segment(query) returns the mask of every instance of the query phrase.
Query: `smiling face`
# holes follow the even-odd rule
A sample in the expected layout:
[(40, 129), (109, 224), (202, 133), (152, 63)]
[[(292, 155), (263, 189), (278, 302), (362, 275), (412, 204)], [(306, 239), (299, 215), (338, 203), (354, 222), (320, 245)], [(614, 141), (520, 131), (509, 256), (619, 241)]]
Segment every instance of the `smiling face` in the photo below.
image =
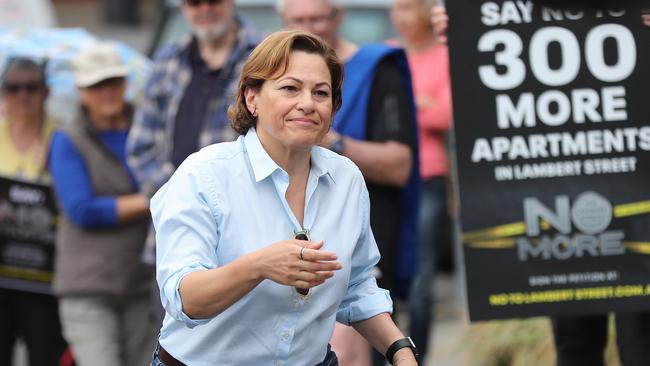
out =
[(247, 109), (257, 117), (257, 133), (262, 144), (271, 156), (300, 151), (308, 151), (313, 146), (319, 143), (330, 128), (333, 107), (331, 77), (329, 70), (324, 60), (320, 55), (307, 53), (302, 51), (293, 51), (290, 55), (285, 73), (276, 79), (265, 81), (258, 90), (248, 88), (245, 93)]

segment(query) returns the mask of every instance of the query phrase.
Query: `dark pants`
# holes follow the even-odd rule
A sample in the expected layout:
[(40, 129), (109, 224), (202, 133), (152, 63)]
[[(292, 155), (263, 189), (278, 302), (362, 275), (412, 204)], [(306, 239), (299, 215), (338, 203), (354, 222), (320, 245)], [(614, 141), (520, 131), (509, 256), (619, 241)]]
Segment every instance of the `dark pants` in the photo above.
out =
[[(591, 316), (569, 317), (560, 317), (552, 318), (552, 324), (556, 350), (558, 366), (604, 366), (604, 352), (607, 341), (608, 327), (608, 315), (593, 315)], [(623, 366), (650, 365), (650, 313), (616, 313), (615, 318), (617, 343), (620, 360)]]
[(152, 333), (153, 339), (158, 339), (162, 326), (166, 312), (162, 305), (160, 295), (160, 290), (157, 283), (155, 275), (152, 280), (151, 287), (151, 313)]
[(425, 359), (428, 348), (430, 330), (433, 319), (432, 309), (434, 298), (433, 287), (437, 255), (443, 247), (448, 246), (444, 242), (444, 233), (450, 231), (445, 225), (449, 223), (447, 208), (446, 185), (446, 177), (434, 177), (422, 182), (419, 218), (419, 236), (416, 272), (410, 291), (408, 299), (408, 307), (410, 318), (410, 335), (418, 349), (421, 359)]
[(12, 365), (13, 351), (17, 338), (22, 338), (27, 348), (30, 366), (58, 366), (60, 360), (64, 354), (67, 346), (62, 334), (56, 298), (52, 296), (5, 289), (0, 289), (0, 365)]
[[(328, 344), (327, 353), (325, 359), (320, 363), (315, 366), (339, 366), (338, 360), (335, 352), (331, 350), (331, 346)], [(152, 362), (151, 362), (150, 366), (166, 366), (159, 358), (160, 345), (158, 344), (153, 354)]]
[(320, 363), (315, 366), (339, 366), (338, 360), (335, 352), (331, 350), (331, 346), (329, 345), (328, 344), (327, 353), (325, 359)]

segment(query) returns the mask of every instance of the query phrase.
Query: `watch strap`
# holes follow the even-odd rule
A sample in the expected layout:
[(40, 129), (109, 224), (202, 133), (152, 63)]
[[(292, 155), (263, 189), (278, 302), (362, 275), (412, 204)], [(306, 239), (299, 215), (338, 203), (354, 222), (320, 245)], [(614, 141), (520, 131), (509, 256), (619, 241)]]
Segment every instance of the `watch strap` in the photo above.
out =
[(390, 345), (387, 350), (385, 356), (388, 362), (393, 366), (393, 359), (396, 352), (403, 348), (408, 347), (412, 350), (416, 360), (418, 356), (417, 349), (410, 337), (406, 337), (401, 339), (397, 340)]

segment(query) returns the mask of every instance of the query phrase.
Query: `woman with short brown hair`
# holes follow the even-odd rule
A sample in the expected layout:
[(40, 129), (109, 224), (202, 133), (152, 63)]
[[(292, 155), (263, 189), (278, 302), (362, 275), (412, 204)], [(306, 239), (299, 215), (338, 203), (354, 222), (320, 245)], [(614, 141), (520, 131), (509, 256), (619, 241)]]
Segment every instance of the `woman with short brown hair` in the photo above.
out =
[[(350, 160), (317, 145), (331, 127), (333, 114), (340, 106), (342, 66), (332, 49), (316, 36), (302, 31), (285, 31), (271, 34), (252, 53), (242, 72), (236, 104), (230, 111), (233, 126), (241, 135), (237, 141), (212, 145), (189, 157), (152, 200), (152, 214), (157, 233), (157, 276), (163, 304), (167, 312), (152, 365), (337, 365), (336, 355), (327, 347), (336, 320), (351, 324), (382, 352), (403, 336), (389, 316), (392, 306), (388, 292), (377, 287), (372, 271), (380, 256), (369, 225), (369, 198), (361, 173)], [(403, 366), (416, 365), (415, 356), (408, 350), (390, 351), (391, 360)]]

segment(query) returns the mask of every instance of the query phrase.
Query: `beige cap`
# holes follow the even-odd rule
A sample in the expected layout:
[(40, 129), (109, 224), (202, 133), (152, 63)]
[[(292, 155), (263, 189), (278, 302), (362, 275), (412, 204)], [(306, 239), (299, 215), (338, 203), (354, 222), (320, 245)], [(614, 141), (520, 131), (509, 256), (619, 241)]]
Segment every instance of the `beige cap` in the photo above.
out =
[(71, 61), (76, 86), (83, 88), (91, 86), (107, 79), (119, 77), (126, 77), (128, 74), (128, 69), (122, 60), (114, 44), (106, 42), (100, 42), (81, 52)]

